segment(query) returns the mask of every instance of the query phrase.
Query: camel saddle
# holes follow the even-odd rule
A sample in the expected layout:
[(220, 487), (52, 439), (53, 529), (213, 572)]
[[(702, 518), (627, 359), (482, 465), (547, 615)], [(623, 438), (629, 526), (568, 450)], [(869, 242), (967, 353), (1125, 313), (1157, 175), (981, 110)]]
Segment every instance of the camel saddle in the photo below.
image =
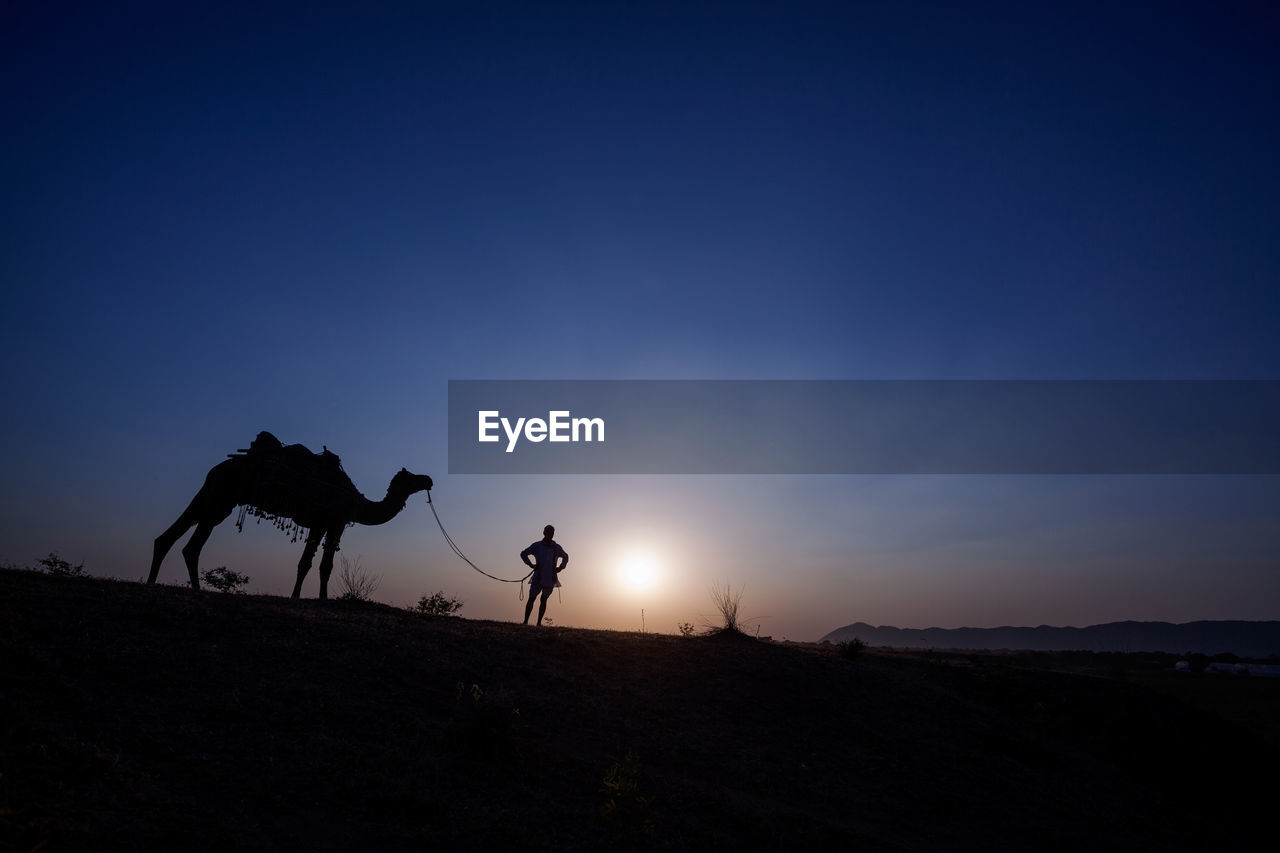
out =
[(272, 515), (291, 518), (306, 523), (312, 519), (343, 514), (360, 494), (341, 466), (340, 457), (324, 448), (321, 453), (314, 453), (302, 444), (283, 445), (271, 432), (261, 431), (247, 449), (238, 450), (250, 462), (253, 472), (253, 506)]

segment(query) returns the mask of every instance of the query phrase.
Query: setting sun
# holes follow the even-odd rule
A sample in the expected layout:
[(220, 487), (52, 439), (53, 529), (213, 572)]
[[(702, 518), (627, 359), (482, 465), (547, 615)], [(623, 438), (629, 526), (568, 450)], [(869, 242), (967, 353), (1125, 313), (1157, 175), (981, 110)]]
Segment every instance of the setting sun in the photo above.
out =
[(633, 554), (623, 560), (619, 567), (619, 576), (623, 586), (632, 591), (637, 592), (646, 590), (653, 586), (659, 575), (658, 567), (652, 558), (645, 554)]

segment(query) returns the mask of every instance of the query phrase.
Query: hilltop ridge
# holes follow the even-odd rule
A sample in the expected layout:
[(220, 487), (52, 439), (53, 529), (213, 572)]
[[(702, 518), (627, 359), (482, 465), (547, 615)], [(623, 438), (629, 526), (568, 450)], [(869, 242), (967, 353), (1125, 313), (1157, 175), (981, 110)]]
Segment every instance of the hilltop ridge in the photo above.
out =
[(1113, 680), (973, 662), (955, 663), (870, 651), (846, 659), (835, 648), (508, 624), (421, 615), (382, 605), (227, 594), (0, 570), (0, 814), (0, 848), (76, 850), (213, 850), (490, 848), (516, 840), (533, 849), (851, 848), (876, 850), (1055, 849), (1241, 847), (1266, 808), (1248, 780), (1273, 768), (1277, 754), (1243, 729), (1140, 686)]

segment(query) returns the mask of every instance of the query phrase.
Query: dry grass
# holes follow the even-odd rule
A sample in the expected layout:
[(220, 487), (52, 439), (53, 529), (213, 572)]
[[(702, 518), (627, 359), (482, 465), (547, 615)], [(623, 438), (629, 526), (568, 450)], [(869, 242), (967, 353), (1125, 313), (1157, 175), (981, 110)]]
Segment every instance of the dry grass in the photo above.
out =
[(726, 583), (723, 587), (717, 586), (712, 587), (711, 592), (712, 600), (720, 619), (719, 624), (708, 624), (708, 628), (714, 631), (725, 631), (733, 633), (743, 633), (741, 627), (741, 605), (744, 588), (734, 589)]
[(339, 556), (340, 566), (337, 578), (337, 598), (345, 600), (367, 602), (372, 600), (372, 596), (381, 583), (381, 576), (372, 574), (367, 568), (363, 566), (359, 557), (353, 562), (344, 556)]
[(1140, 686), (1104, 678), (895, 655), (869, 648), (852, 661), (829, 649), (763, 643), (729, 632), (698, 638), (438, 619), (371, 603), (288, 599), (0, 571), (0, 850), (210, 850), (484, 849), (517, 843), (529, 849), (1040, 849), (1050, 840), (1056, 849), (1239, 849), (1269, 810), (1247, 774), (1265, 778), (1277, 756), (1238, 728)]

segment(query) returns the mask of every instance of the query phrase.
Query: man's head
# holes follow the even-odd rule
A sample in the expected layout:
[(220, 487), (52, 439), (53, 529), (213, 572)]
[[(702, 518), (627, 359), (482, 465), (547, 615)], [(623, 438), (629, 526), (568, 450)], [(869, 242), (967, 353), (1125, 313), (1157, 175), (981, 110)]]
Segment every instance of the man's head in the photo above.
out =
[(554, 537), (555, 529), (553, 525), (548, 524), (544, 528), (543, 532), (545, 540), (550, 540)]

